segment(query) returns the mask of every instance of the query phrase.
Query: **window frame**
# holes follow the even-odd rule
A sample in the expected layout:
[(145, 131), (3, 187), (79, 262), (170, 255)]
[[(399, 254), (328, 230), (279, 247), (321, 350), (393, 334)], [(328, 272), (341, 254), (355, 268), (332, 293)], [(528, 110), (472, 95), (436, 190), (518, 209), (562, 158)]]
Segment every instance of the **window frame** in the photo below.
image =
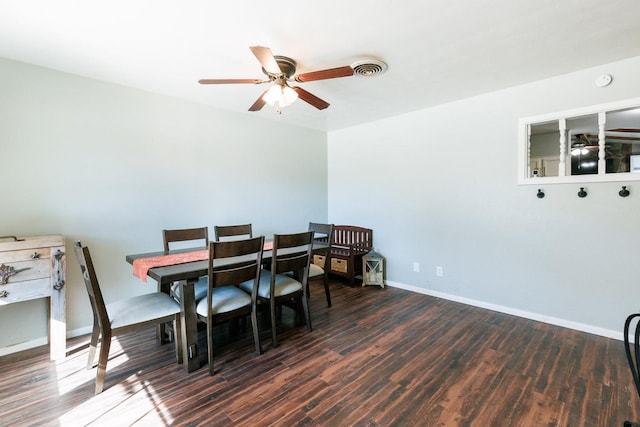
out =
[(640, 108), (640, 98), (633, 98), (624, 100), (557, 112), (523, 118), (519, 119), (518, 130), (518, 185), (532, 185), (564, 183), (620, 182), (627, 181), (640, 181), (640, 173), (627, 172), (617, 173), (600, 173), (596, 174), (574, 175), (542, 177), (529, 177), (530, 145), (529, 139), (530, 127), (533, 125), (563, 120), (569, 120), (591, 115), (595, 115), (633, 108)]

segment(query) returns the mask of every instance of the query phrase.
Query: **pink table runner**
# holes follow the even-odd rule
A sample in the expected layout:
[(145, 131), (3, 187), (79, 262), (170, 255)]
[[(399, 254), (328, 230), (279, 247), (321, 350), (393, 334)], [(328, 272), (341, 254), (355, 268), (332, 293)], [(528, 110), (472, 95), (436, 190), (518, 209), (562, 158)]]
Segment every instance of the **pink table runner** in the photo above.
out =
[[(144, 283), (146, 283), (148, 270), (152, 268), (174, 265), (207, 260), (209, 255), (208, 249), (204, 249), (202, 250), (166, 255), (144, 258), (140, 258), (133, 261), (133, 274), (137, 277)], [(265, 242), (263, 248), (264, 251), (268, 251), (273, 249), (273, 242)]]
[(164, 255), (146, 258), (140, 258), (133, 261), (133, 272), (134, 276), (138, 277), (142, 282), (146, 283), (148, 270), (152, 268), (187, 263), (191, 262), (207, 260), (209, 251), (205, 249), (203, 250), (174, 254)]

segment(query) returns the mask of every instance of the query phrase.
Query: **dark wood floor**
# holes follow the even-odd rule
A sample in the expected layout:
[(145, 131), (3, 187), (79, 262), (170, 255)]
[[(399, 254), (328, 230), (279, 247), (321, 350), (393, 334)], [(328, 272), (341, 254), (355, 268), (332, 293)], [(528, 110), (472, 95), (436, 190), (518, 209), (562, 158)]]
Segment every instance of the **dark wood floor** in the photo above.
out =
[(243, 425), (393, 426), (622, 426), (625, 419), (640, 420), (640, 401), (632, 383), (621, 342), (392, 288), (354, 288), (332, 282), (333, 308), (326, 308), (321, 287), (312, 289), (313, 333), (307, 333), (305, 327), (294, 327), (285, 314), (278, 348), (271, 348), (268, 330), (263, 331), (264, 355), (255, 356), (250, 338), (230, 340), (223, 325), (217, 335), (226, 344), (219, 348), (215, 363), (217, 374), (211, 378), (205, 366), (189, 375), (175, 363), (171, 345), (159, 346), (152, 329), (118, 339), (113, 345), (103, 394), (93, 396), (95, 370), (85, 370), (87, 336), (68, 340), (71, 356), (57, 364), (48, 360), (47, 347), (0, 357), (0, 425), (109, 425)]

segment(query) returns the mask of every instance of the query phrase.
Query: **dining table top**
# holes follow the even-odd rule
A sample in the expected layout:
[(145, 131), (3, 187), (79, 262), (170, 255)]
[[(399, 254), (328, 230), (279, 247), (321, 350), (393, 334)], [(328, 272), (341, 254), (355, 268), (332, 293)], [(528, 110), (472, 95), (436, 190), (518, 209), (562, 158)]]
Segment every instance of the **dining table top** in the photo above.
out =
[[(172, 281), (195, 279), (208, 274), (209, 261), (207, 259), (199, 261), (194, 261), (164, 266), (153, 267), (148, 270), (147, 275), (159, 283), (174, 282)], [(189, 248), (175, 249), (167, 251), (159, 251), (127, 255), (125, 259), (128, 263), (133, 265), (134, 261), (138, 259), (155, 257), (206, 250), (206, 247)], [(313, 242), (313, 252), (320, 251), (329, 247), (329, 243), (319, 242)], [(272, 249), (264, 250), (262, 258), (263, 262), (270, 261), (272, 254)], [(226, 264), (223, 261), (220, 265)]]

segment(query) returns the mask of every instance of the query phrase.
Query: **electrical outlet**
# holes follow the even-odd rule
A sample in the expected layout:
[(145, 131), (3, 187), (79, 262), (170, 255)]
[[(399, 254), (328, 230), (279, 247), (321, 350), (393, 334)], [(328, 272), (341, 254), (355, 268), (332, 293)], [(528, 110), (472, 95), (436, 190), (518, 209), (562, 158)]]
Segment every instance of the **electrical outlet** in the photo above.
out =
[(420, 267), (419, 262), (413, 262), (413, 270), (414, 272), (418, 272), (420, 271)]
[(436, 266), (436, 276), (441, 277), (443, 277), (444, 273), (443, 272), (443, 267), (441, 266)]

